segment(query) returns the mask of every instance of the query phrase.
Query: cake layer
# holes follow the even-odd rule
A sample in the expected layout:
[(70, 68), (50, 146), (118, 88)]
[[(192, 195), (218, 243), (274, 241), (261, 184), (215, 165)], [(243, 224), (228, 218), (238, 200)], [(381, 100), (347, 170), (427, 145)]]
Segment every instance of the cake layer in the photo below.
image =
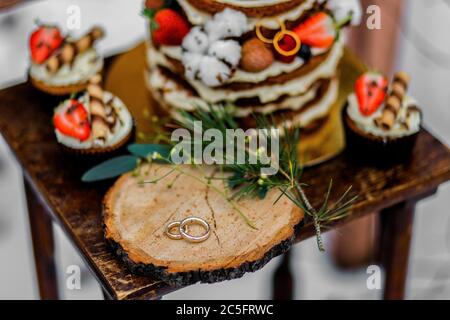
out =
[[(259, 72), (248, 72), (238, 68), (227, 82), (230, 84), (237, 83), (237, 85), (226, 85), (221, 87), (224, 89), (241, 90), (250, 88), (254, 84), (262, 85), (265, 80), (269, 83), (282, 83), (297, 77), (301, 76), (310, 71), (316, 68), (321, 64), (329, 59), (334, 61), (342, 56), (344, 45), (343, 37), (340, 38), (329, 51), (319, 50), (315, 50), (313, 58), (306, 63), (301, 57), (296, 57), (294, 61), (290, 63), (284, 63), (276, 60), (271, 66), (264, 70)], [(148, 66), (152, 67), (157, 65), (165, 67), (180, 75), (184, 75), (184, 67), (181, 61), (182, 50), (181, 47), (174, 47), (164, 46), (157, 48), (148, 43), (147, 56), (147, 62)]]
[[(198, 107), (208, 110), (210, 105), (231, 105), (230, 101), (226, 100), (213, 104), (209, 103), (197, 95), (195, 91), (173, 77), (166, 70), (158, 69), (153, 71), (149, 71), (148, 80), (148, 84), (149, 88), (160, 92), (163, 98), (170, 105), (175, 108), (191, 111)], [(252, 112), (269, 113), (281, 108), (290, 109), (295, 108), (299, 108), (304, 104), (315, 97), (318, 88), (330, 81), (328, 79), (319, 79), (308, 88), (303, 95), (290, 96), (286, 94), (271, 102), (266, 103), (262, 103), (256, 98), (239, 99), (232, 104), (237, 107), (237, 112), (236, 116), (242, 117), (247, 115)]]
[[(279, 26), (276, 20), (281, 21), (294, 21), (299, 19), (303, 13), (312, 8), (319, 1), (315, 0), (299, 0), (273, 1), (269, 0), (265, 1), (226, 1), (202, 0), (177, 0), (185, 13), (189, 21), (194, 25), (203, 25), (216, 13), (221, 11), (228, 7), (242, 12), (247, 16), (250, 27), (254, 28), (257, 22), (260, 22), (262, 26), (272, 29), (278, 28)], [(262, 18), (271, 18), (269, 19), (260, 19)]]
[(252, 104), (251, 101), (239, 101), (242, 103), (231, 105), (227, 100), (214, 104), (209, 104), (205, 100), (194, 95), (192, 91), (188, 90), (172, 79), (166, 77), (164, 73), (157, 69), (152, 72), (147, 78), (147, 84), (150, 91), (155, 99), (165, 111), (175, 118), (179, 117), (176, 110), (179, 109), (187, 111), (192, 111), (198, 108), (209, 110), (209, 108), (232, 108), (232, 111), (236, 117), (240, 119), (249, 126), (253, 118), (253, 113), (270, 114), (280, 119), (290, 119), (285, 123), (289, 126), (298, 125), (302, 127), (306, 127), (316, 120), (325, 117), (336, 99), (338, 91), (338, 80), (323, 79), (319, 80), (311, 85), (302, 95), (291, 96), (285, 95), (281, 97), (274, 102), (263, 104)]
[[(331, 108), (337, 99), (339, 88), (339, 82), (336, 78), (332, 80), (325, 82), (325, 85), (321, 86), (317, 92), (315, 97), (300, 108), (297, 109), (293, 108), (286, 110), (279, 109), (269, 114), (277, 124), (280, 129), (285, 128), (298, 127), (309, 131), (316, 128), (329, 114)], [(254, 115), (250, 115), (244, 118), (239, 118), (239, 122), (246, 128), (251, 128), (256, 126)]]
[[(303, 95), (314, 83), (320, 79), (333, 77), (336, 73), (336, 69), (343, 52), (342, 46), (335, 45), (331, 51), (322, 62), (319, 58), (311, 60), (311, 64), (307, 64), (290, 73), (280, 75), (260, 83), (233, 83), (217, 88), (211, 88), (198, 81), (187, 80), (181, 74), (175, 70), (166, 74), (174, 81), (182, 85), (187, 89), (192, 91), (208, 103), (218, 103), (224, 101), (235, 102), (241, 99), (256, 98), (263, 104), (276, 100), (283, 95), (294, 96)], [(161, 86), (161, 82), (167, 81), (161, 78), (161, 72), (157, 72), (154, 65), (150, 67), (148, 83), (153, 86)]]

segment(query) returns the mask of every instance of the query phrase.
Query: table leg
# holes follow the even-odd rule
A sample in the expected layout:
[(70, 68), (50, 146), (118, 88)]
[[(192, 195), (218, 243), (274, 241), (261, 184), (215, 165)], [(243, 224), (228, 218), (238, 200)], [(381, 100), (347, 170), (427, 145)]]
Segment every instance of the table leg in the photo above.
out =
[(101, 288), (104, 300), (113, 300), (106, 290), (102, 288)]
[(58, 300), (58, 289), (55, 264), (54, 259), (54, 242), (52, 224), (51, 219), (46, 212), (45, 209), (37, 197), (35, 192), (28, 182), (26, 178), (24, 178), (24, 184), (27, 203), (33, 249), (35, 261), (35, 266), (39, 289), (40, 298), (44, 300)]
[(290, 259), (291, 251), (287, 251), (283, 256), (280, 264), (276, 270), (273, 276), (273, 300), (289, 300), (293, 299), (293, 276), (290, 267)]
[(384, 267), (386, 275), (384, 293), (384, 299), (389, 300), (397, 300), (404, 299), (405, 291), (405, 286), (408, 268), (409, 256), (413, 225), (413, 221), (415, 205), (415, 201), (407, 201), (386, 209), (381, 212), (380, 237), (380, 260)]

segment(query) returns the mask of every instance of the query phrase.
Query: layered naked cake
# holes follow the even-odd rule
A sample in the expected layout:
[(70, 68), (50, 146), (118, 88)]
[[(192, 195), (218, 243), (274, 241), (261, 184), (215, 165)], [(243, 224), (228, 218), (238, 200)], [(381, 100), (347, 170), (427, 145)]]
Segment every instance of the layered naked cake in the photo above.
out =
[(338, 95), (339, 83), (337, 76), (339, 62), (344, 52), (344, 37), (341, 30), (346, 25), (359, 23), (361, 14), (358, 0), (321, 1), (315, 0), (175, 0), (170, 1), (146, 0), (144, 14), (149, 17), (150, 35), (148, 39), (146, 80), (149, 90), (161, 109), (175, 118), (179, 117), (179, 110), (192, 111), (196, 109), (228, 108), (245, 128), (255, 126), (255, 114), (271, 115), (280, 126), (296, 126), (310, 131), (319, 127), (326, 119)]

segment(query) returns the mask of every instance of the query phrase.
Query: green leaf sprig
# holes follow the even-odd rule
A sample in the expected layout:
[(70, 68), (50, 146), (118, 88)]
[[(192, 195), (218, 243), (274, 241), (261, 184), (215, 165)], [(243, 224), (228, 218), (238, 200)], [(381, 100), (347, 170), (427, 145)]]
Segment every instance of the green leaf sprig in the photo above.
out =
[[(255, 196), (263, 199), (271, 189), (276, 189), (280, 191), (280, 195), (274, 204), (284, 195), (297, 206), (303, 210), (314, 226), (319, 251), (325, 251), (322, 236), (322, 229), (328, 224), (347, 216), (350, 208), (358, 196), (349, 197), (351, 190), (351, 186), (344, 193), (332, 206), (328, 205), (332, 189), (332, 182), (331, 178), (321, 207), (316, 209), (311, 204), (305, 192), (306, 184), (300, 182), (303, 170), (298, 160), (298, 152), (297, 147), (300, 140), (300, 129), (283, 128), (284, 135), (280, 140), (279, 169), (277, 174), (270, 176), (261, 175), (261, 169), (265, 166), (259, 162), (252, 164), (247, 163), (241, 164), (228, 164), (224, 160), (222, 165), (217, 165), (222, 172), (228, 172), (227, 176), (217, 178), (224, 179), (232, 193), (230, 194), (218, 188), (213, 187), (210, 181), (216, 178), (208, 177), (200, 178), (187, 172), (179, 165), (173, 164), (169, 157), (173, 145), (151, 144), (135, 144), (128, 146), (129, 156), (123, 156), (109, 160), (91, 169), (83, 176), (82, 180), (88, 182), (111, 178), (129, 171), (136, 170), (143, 161), (155, 161), (173, 166), (168, 174), (140, 183), (155, 183), (164, 179), (173, 173), (185, 174), (211, 187), (228, 201), (250, 227), (255, 228), (253, 224), (238, 207), (235, 201), (241, 198)], [(192, 132), (194, 128), (194, 121), (201, 121), (203, 131), (213, 128), (221, 131), (225, 138), (227, 129), (235, 129), (239, 128), (229, 107), (217, 108), (210, 107), (209, 111), (198, 108), (193, 112), (180, 111), (181, 120), (178, 122), (180, 126)], [(256, 117), (258, 127), (269, 129), (274, 127), (274, 120), (267, 117)], [(250, 150), (246, 149), (246, 157), (250, 156)], [(227, 144), (224, 140), (224, 149)], [(225, 151), (221, 153), (225, 156)]]

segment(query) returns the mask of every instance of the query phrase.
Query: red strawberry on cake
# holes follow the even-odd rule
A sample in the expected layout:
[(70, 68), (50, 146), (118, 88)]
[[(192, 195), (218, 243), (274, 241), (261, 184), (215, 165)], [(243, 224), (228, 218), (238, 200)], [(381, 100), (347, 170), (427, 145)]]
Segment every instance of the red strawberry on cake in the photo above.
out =
[(355, 84), (355, 92), (357, 96), (360, 110), (363, 115), (369, 116), (375, 112), (381, 105), (385, 98), (388, 84), (388, 79), (381, 74), (373, 72), (368, 72), (359, 77)]
[(31, 58), (34, 63), (41, 64), (46, 60), (60, 47), (64, 40), (59, 29), (53, 26), (40, 26), (32, 33), (29, 42), (30, 50), (31, 54)]
[(333, 19), (331, 16), (324, 12), (320, 12), (312, 16), (295, 28), (293, 30), (298, 36), (303, 44), (309, 45), (311, 47), (327, 49), (331, 47), (335, 40), (337, 34)]
[(71, 99), (59, 110), (55, 114), (53, 120), (54, 125), (56, 130), (63, 134), (78, 140), (82, 142), (88, 139), (91, 133), (91, 129), (89, 121), (89, 115), (84, 105), (77, 100)]
[(150, 23), (153, 41), (155, 45), (177, 46), (181, 44), (185, 36), (189, 33), (190, 25), (184, 17), (176, 11), (170, 8), (151, 8), (147, 7), (144, 11), (144, 14), (150, 19)]

